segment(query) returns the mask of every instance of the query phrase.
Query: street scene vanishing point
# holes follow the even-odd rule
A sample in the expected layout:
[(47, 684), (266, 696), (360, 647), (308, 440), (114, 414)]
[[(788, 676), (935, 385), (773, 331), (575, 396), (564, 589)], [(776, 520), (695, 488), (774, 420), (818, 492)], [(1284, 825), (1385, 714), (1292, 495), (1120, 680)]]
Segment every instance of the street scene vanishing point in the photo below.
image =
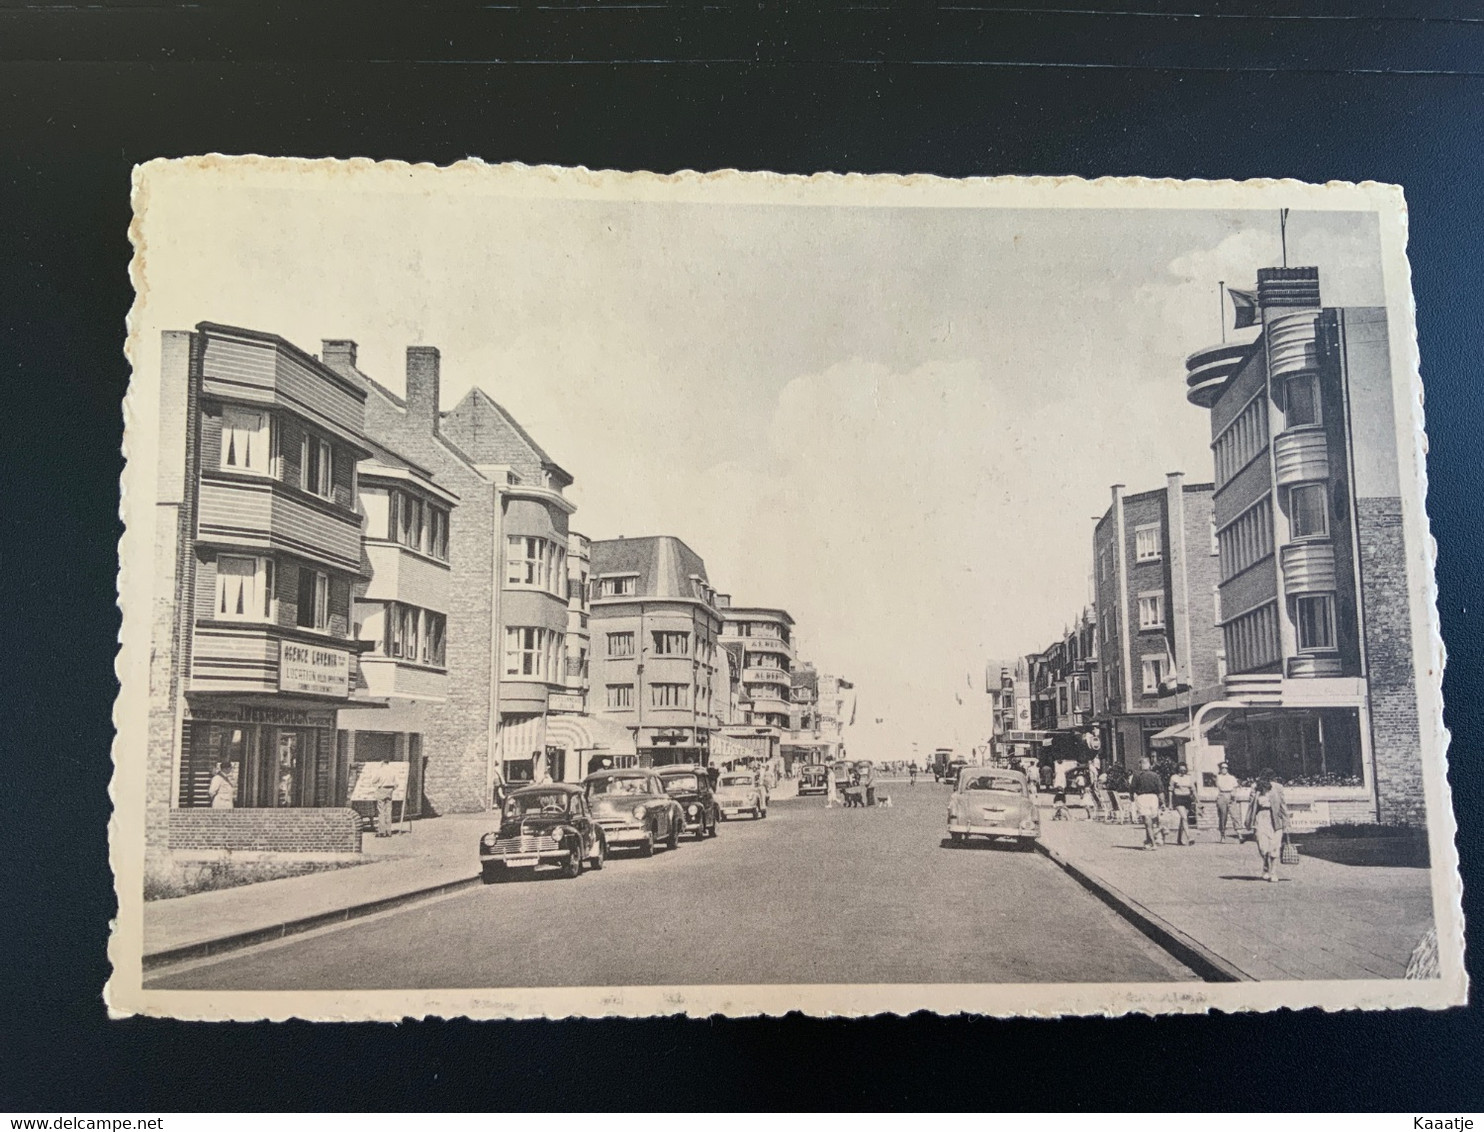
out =
[(122, 630), (112, 845), (120, 908), (112, 942), (111, 1010), (191, 1018), (944, 1013), (1035, 1014), (1454, 1005), (1466, 994), (1424, 478), (1421, 400), (1400, 191), (1383, 185), (611, 174), (466, 163), (451, 168), (220, 157), (154, 162), (137, 170), (120, 581)]

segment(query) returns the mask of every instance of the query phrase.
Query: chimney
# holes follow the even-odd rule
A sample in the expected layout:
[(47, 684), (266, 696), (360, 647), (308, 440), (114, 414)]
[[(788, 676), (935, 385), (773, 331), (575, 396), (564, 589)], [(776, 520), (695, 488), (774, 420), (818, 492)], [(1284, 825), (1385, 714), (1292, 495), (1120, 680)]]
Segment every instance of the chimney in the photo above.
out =
[(409, 346), (406, 351), (406, 381), (405, 398), (409, 420), (426, 424), (430, 432), (438, 432), (440, 395), (440, 352), (436, 347), (420, 346)]
[(326, 339), (322, 341), (321, 359), (324, 364), (338, 373), (347, 374), (355, 369), (357, 362), (357, 342), (347, 339)]

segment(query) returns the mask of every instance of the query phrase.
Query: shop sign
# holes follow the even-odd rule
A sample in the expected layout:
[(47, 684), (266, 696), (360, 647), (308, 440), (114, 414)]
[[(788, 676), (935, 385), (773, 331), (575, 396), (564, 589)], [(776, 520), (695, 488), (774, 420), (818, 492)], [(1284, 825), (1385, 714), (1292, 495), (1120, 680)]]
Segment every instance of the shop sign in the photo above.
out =
[(281, 640), (280, 649), (278, 687), (280, 691), (343, 698), (349, 696), (349, 653), (345, 651)]
[(579, 693), (564, 693), (550, 693), (548, 699), (548, 711), (562, 713), (582, 713), (584, 709), (584, 697)]
[(187, 704), (186, 717), (194, 721), (309, 727), (333, 727), (335, 722), (333, 713), (296, 708), (246, 705), (211, 705)]

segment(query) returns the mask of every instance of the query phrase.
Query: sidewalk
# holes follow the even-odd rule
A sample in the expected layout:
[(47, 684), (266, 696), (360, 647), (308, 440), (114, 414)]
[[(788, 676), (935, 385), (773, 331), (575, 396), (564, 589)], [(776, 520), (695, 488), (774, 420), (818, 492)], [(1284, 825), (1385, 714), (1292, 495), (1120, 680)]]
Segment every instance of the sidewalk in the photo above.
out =
[(479, 875), (477, 841), (492, 822), (489, 814), (451, 815), (411, 822), (411, 830), (382, 840), (368, 833), (362, 841), (367, 864), (146, 903), (144, 907), (144, 954), (146, 968), (167, 959), (186, 958), (241, 946), (376, 909), (365, 906), (391, 903), (429, 890), (474, 883)]
[(1278, 884), (1260, 882), (1261, 862), (1253, 844), (1217, 843), (1214, 832), (1202, 828), (1189, 848), (1170, 843), (1155, 851), (1143, 851), (1143, 828), (1084, 820), (1053, 822), (1043, 814), (1041, 842), (1044, 851), (1132, 918), (1142, 918), (1215, 959), (1227, 978), (1284, 979), (1402, 978), (1411, 952), (1433, 923), (1429, 870), (1417, 868), (1357, 867), (1306, 857), (1296, 866), (1280, 866)]

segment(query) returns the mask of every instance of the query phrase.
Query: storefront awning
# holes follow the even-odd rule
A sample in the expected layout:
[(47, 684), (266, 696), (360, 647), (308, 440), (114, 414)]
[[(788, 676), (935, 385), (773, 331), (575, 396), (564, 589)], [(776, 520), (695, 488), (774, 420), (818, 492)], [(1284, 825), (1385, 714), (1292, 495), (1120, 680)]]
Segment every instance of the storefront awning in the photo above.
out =
[[(1190, 720), (1179, 722), (1156, 733), (1150, 737), (1151, 745), (1166, 746), (1189, 741), (1192, 737)], [(1203, 723), (1203, 730), (1206, 735), (1228, 715), (1229, 711), (1217, 709), (1206, 713)]]
[(600, 717), (565, 714), (551, 714), (546, 719), (546, 745), (573, 751), (593, 752), (598, 751), (617, 756), (636, 755), (634, 735), (630, 729), (614, 721)]

